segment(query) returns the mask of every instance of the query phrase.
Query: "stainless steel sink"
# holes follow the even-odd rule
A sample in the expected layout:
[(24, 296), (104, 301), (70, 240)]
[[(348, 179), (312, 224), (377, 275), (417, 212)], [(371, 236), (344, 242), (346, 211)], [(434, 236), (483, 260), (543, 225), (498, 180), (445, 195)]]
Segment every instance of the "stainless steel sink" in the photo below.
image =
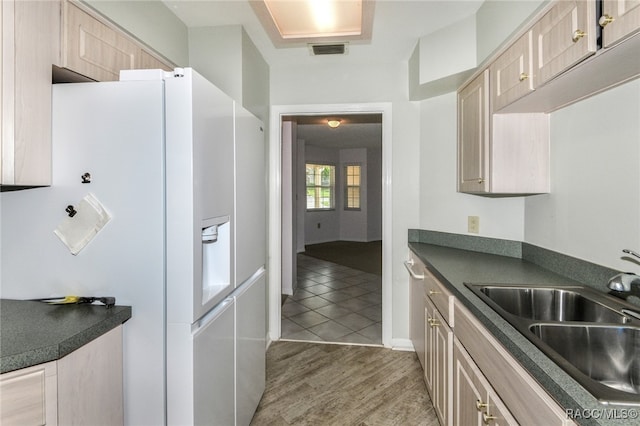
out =
[(606, 404), (640, 405), (640, 319), (628, 313), (637, 311), (637, 307), (591, 288), (580, 286), (561, 286), (464, 283), (471, 290), (598, 399)]
[(575, 288), (522, 287), (516, 286), (486, 286), (480, 287), (480, 292), (505, 311), (516, 316), (528, 319), (542, 321), (572, 321), (618, 323), (623, 324), (629, 322), (629, 317), (577, 292)]
[(632, 394), (640, 395), (640, 328), (625, 326), (535, 324), (528, 327), (532, 333), (582, 374), (599, 383), (616, 390)]

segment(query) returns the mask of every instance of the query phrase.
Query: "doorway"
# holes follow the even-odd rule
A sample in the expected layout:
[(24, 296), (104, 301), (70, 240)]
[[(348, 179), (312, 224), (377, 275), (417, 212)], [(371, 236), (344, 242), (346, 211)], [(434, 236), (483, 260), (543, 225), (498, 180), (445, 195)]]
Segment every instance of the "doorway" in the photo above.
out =
[[(270, 184), (270, 283), (283, 283), (270, 286), (269, 334), (271, 339), (287, 338), (293, 324), (297, 331), (315, 332), (311, 339), (304, 339), (305, 332), (298, 333), (299, 340), (324, 340), (317, 337), (327, 331), (328, 340), (349, 343), (380, 344), (390, 346), (391, 315), (390, 298), (391, 269), (389, 264), (391, 235), (390, 199), (391, 104), (364, 104), (346, 107), (329, 105), (313, 106), (274, 107), (272, 114), (269, 175), (275, 184)], [(323, 256), (322, 251), (334, 254), (338, 251), (362, 253), (376, 245), (382, 265), (378, 273), (363, 270), (357, 259), (351, 264), (341, 265), (342, 260)], [(306, 183), (314, 173), (328, 177), (333, 173), (334, 189), (310, 188)], [(345, 328), (336, 335), (328, 327), (334, 316), (341, 316), (339, 325)], [(280, 320), (299, 314), (301, 310), (312, 311), (316, 315), (299, 316), (296, 323)], [(342, 129), (330, 129), (326, 123), (331, 118), (339, 119)], [(287, 198), (294, 203), (297, 196), (298, 208), (286, 203)], [(375, 311), (376, 290), (379, 302), (377, 317)], [(362, 131), (349, 136), (349, 127), (353, 133), (359, 125)], [(378, 340), (370, 333), (377, 328)], [(283, 295), (291, 296), (283, 306)], [(346, 312), (350, 304), (357, 312)], [(322, 141), (322, 132), (329, 141)], [(339, 303), (329, 306), (333, 299)], [(347, 334), (356, 340), (349, 341)], [(377, 189), (370, 183), (377, 182)]]

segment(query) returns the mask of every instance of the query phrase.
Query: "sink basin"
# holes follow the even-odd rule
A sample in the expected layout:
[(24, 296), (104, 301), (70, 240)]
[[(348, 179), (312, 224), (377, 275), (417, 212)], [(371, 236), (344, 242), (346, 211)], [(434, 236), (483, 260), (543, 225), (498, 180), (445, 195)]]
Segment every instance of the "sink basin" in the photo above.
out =
[(640, 395), (640, 328), (628, 326), (588, 325), (546, 324), (534, 324), (529, 327), (530, 331), (574, 368), (584, 375), (597, 382), (610, 388), (627, 393)]
[(571, 289), (548, 288), (542, 287), (496, 286), (482, 286), (479, 291), (505, 311), (515, 316), (538, 321), (570, 321), (616, 323), (623, 324), (629, 321), (626, 316), (606, 306)]
[(590, 288), (574, 285), (558, 286), (508, 284), (490, 284), (464, 283), (470, 289), (595, 397), (604, 404), (640, 405), (640, 318), (636, 317), (637, 308), (627, 303)]

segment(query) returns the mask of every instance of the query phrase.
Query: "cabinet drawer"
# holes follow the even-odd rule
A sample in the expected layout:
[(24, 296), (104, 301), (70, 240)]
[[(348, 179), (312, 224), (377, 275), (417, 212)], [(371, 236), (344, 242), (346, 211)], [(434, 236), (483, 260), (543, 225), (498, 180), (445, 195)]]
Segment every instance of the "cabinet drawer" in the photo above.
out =
[(495, 61), (490, 67), (492, 100), (493, 104), (492, 110), (497, 111), (515, 101), (534, 90), (534, 81), (532, 59), (532, 35), (530, 30), (514, 43), (499, 57)]
[(454, 304), (455, 315), (457, 326), (455, 330), (455, 334), (479, 368), (516, 419), (522, 424), (569, 425), (574, 423), (568, 419), (564, 411), (548, 394), (504, 348), (469, 311), (456, 300)]
[(424, 270), (424, 277), (425, 293), (431, 300), (449, 326), (453, 328), (454, 326), (453, 304), (454, 296), (445, 288), (443, 284), (438, 281), (425, 267)]
[(589, 2), (577, 1), (560, 1), (536, 23), (532, 30), (534, 38), (535, 66), (537, 74), (536, 85), (541, 85), (596, 52), (596, 33), (593, 22), (595, 21), (595, 2)]
[(56, 404), (56, 362), (43, 364), (4, 374), (0, 378), (0, 424), (5, 426), (18, 425), (45, 425), (56, 424), (57, 415)]

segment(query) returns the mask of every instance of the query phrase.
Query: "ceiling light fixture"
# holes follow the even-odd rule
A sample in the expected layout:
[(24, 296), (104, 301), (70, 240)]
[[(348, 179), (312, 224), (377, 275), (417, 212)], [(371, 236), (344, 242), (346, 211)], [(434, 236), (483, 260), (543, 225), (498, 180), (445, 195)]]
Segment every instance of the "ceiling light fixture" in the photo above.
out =
[(299, 39), (313, 37), (357, 36), (362, 34), (363, 20), (363, 7), (362, 0), (263, 0), (266, 7), (282, 39)]
[(333, 128), (337, 128), (341, 123), (341, 121), (339, 120), (328, 120), (328, 123), (329, 127)]

